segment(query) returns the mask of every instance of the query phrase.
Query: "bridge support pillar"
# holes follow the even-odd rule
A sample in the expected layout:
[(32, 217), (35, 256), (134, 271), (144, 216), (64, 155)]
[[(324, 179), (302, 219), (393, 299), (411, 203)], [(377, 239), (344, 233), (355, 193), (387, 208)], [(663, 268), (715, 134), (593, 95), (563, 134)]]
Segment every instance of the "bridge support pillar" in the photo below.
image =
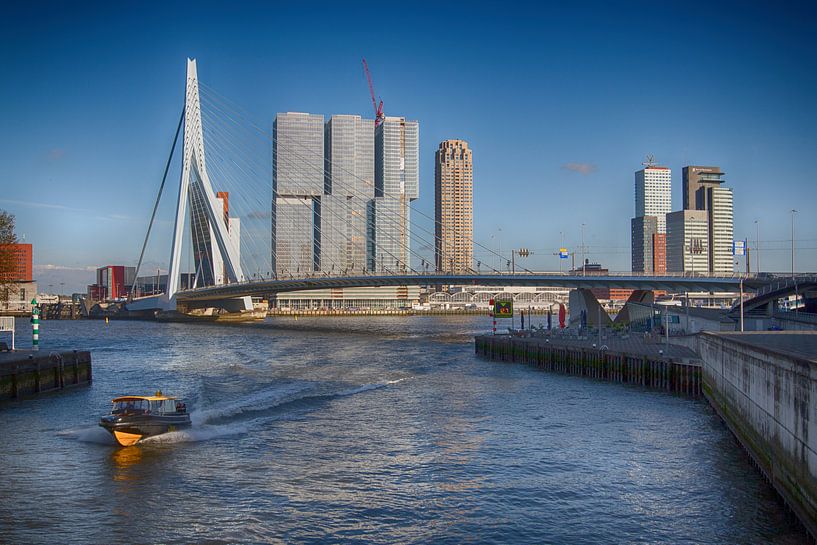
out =
[[(590, 289), (583, 288), (571, 290), (569, 296), (570, 326), (581, 325), (581, 320), (582, 312), (585, 312), (587, 326), (592, 327), (611, 327), (613, 322)], [(601, 322), (599, 325), (599, 318)]]
[(646, 305), (652, 305), (654, 302), (654, 292), (651, 290), (635, 290), (631, 294), (622, 310), (617, 315), (613, 322), (614, 324), (629, 325), (632, 321), (633, 317), (631, 313), (631, 304)]

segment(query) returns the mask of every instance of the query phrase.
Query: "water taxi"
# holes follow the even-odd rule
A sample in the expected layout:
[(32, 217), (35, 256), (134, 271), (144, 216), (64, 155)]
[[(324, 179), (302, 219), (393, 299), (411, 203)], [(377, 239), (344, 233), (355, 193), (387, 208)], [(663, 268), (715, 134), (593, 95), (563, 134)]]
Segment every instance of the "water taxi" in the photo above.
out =
[(126, 396), (118, 397), (112, 400), (113, 405), (111, 413), (101, 419), (99, 425), (108, 431), (121, 446), (131, 446), (145, 438), (189, 427), (192, 425), (184, 403), (173, 397), (164, 396), (160, 390), (154, 396)]

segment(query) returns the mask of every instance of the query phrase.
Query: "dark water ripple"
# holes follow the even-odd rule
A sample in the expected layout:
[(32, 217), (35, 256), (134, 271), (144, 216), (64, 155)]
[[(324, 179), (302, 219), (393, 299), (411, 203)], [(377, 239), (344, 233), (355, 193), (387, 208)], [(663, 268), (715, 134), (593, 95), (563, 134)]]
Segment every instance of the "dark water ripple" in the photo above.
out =
[[(227, 326), (110, 322), (45, 322), (41, 328), (44, 349), (92, 348), (95, 377), (92, 387), (0, 406), (0, 543), (757, 543), (796, 544), (807, 539), (706, 404), (648, 391), (541, 372), (522, 366), (476, 360), (470, 334), (489, 328), (488, 318), (428, 318), (279, 319), (256, 325)], [(194, 428), (152, 439), (138, 447), (118, 449), (95, 423), (114, 395), (158, 389), (184, 397), (193, 411)]]

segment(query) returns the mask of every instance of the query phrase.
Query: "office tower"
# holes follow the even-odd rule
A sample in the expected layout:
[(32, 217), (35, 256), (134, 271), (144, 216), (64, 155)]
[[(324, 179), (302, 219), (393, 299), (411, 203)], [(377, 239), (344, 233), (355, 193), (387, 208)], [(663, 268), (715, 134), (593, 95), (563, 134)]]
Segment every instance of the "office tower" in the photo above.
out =
[[(240, 259), (240, 218), (236, 217), (230, 217), (229, 210), (229, 193), (221, 191), (216, 193), (216, 199), (221, 205), (224, 223), (227, 229), (227, 234), (237, 252), (236, 256)], [(221, 253), (218, 249), (216, 241), (212, 239), (211, 244), (211, 253), (213, 266), (214, 280), (216, 285), (221, 285), (227, 283), (227, 271)]]
[(684, 166), (683, 170), (684, 209), (706, 211), (708, 224), (708, 271), (718, 273), (732, 273), (734, 269), (732, 251), (733, 237), (733, 197), (731, 189), (722, 187), (724, 174), (718, 166)]
[(667, 268), (668, 272), (680, 272), (703, 273), (709, 272), (709, 221), (707, 212), (698, 210), (682, 210), (667, 214), (667, 231), (666, 236)]
[(374, 197), (374, 122), (355, 115), (333, 115), (325, 125), (325, 180), (324, 191), (326, 196), (321, 204), (322, 237), (320, 254), (321, 271), (344, 271), (360, 274), (365, 271), (367, 264), (367, 209), (369, 201)]
[(657, 217), (657, 233), (666, 233), (666, 215), (671, 209), (671, 172), (670, 168), (648, 164), (645, 168), (635, 173), (635, 217), (652, 216)]
[(657, 218), (654, 216), (643, 216), (631, 219), (631, 267), (633, 272), (653, 272), (654, 268), (654, 237), (657, 233)]
[(707, 194), (706, 189), (718, 186), (723, 183), (722, 177), (724, 174), (718, 166), (686, 166), (682, 168), (683, 191), (683, 210), (704, 210), (708, 209), (707, 202)]
[(275, 275), (302, 275), (315, 271), (319, 266), (320, 222), (315, 223), (315, 215), (320, 212), (319, 200), (324, 191), (325, 180), (324, 171), (324, 119), (322, 115), (289, 112), (277, 114), (273, 127), (273, 172), (272, 229), (272, 268)]
[(408, 121), (403, 117), (387, 117), (375, 130), (375, 194), (368, 208), (370, 234), (368, 258), (369, 268), (379, 272), (404, 272), (410, 268), (410, 202), (419, 197), (419, 129), (417, 121)]
[(654, 233), (652, 236), (653, 240), (652, 269), (653, 273), (658, 274), (663, 274), (667, 272), (667, 260), (666, 233)]
[(734, 238), (733, 227), (733, 196), (731, 188), (714, 186), (705, 188), (709, 231), (709, 272), (729, 274), (734, 272), (732, 248)]
[(435, 156), (435, 258), (436, 270), (459, 273), (471, 270), (473, 257), (473, 185), (472, 152), (464, 140), (447, 140), (440, 144)]

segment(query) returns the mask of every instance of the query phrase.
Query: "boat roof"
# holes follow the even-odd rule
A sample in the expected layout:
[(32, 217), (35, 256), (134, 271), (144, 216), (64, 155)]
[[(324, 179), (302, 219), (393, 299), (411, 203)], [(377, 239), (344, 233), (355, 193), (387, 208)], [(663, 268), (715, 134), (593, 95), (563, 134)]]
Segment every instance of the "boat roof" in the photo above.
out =
[(152, 396), (124, 396), (118, 397), (113, 399), (112, 402), (128, 401), (133, 400), (144, 400), (153, 401), (170, 400), (174, 400), (177, 398), (168, 396), (160, 395), (156, 395)]

